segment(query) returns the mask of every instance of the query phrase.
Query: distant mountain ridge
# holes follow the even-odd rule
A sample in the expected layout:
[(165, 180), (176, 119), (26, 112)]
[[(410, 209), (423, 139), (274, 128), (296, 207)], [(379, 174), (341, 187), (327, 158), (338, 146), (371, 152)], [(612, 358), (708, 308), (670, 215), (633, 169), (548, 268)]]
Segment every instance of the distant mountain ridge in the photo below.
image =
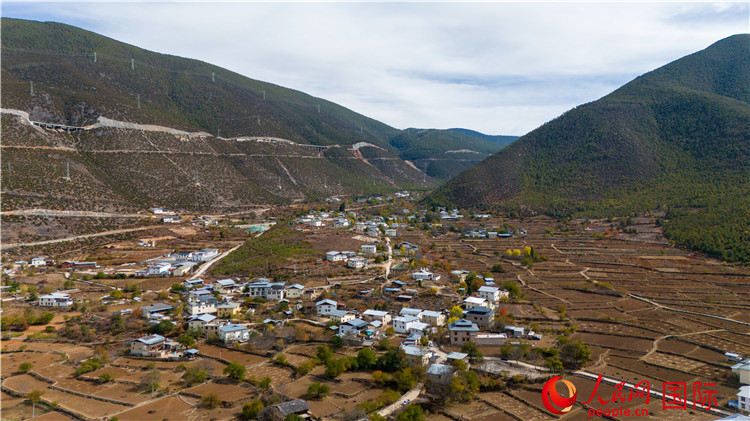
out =
[[(98, 115), (119, 120), (173, 127), (189, 131), (204, 131), (225, 137), (248, 136), (267, 136), (284, 138), (300, 143), (323, 145), (337, 144), (348, 145), (364, 140), (398, 154), (389, 139), (400, 134), (400, 130), (354, 112), (334, 103), (294, 90), (255, 80), (197, 60), (155, 53), (64, 24), (2, 18), (3, 80), (3, 103), (6, 108), (27, 109), (33, 116), (74, 125), (83, 125)], [(29, 82), (35, 83), (38, 91), (47, 93), (49, 98), (29, 96)], [(453, 132), (445, 130), (447, 138), (453, 136)]]
[(504, 149), (440, 187), (429, 199), (435, 203), (452, 203), (457, 205), (533, 209), (554, 214), (625, 215), (635, 212), (668, 211), (665, 233), (675, 241), (732, 261), (750, 261), (750, 192), (750, 35), (742, 34), (724, 39), (699, 52), (680, 59), (639, 77), (597, 101), (579, 106), (536, 129)]
[[(201, 139), (181, 139), (166, 134), (152, 135), (111, 128), (73, 135), (27, 131), (15, 117), (3, 116), (3, 153), (16, 171), (14, 177), (4, 165), (4, 191), (20, 195), (53, 195), (57, 189), (72, 190), (72, 185), (58, 185), (44, 177), (60, 172), (51, 162), (70, 161), (86, 187), (74, 194), (97, 191), (94, 196), (102, 200), (110, 194), (122, 206), (153, 203), (169, 198), (163, 205), (210, 207), (214, 199), (220, 208), (234, 208), (249, 203), (284, 203), (342, 194), (365, 194), (397, 189), (435, 187), (438, 178), (450, 178), (466, 165), (478, 162), (447, 154), (440, 145), (432, 145), (419, 158), (454, 161), (462, 166), (452, 171), (433, 171), (428, 165), (422, 168), (404, 159), (405, 150), (394, 146), (390, 140), (403, 132), (326, 100), (266, 82), (256, 81), (205, 62), (152, 52), (65, 24), (2, 18), (2, 107), (28, 112), (31, 120), (75, 126), (89, 126), (102, 117), (119, 121), (162, 126), (188, 132), (205, 132), (211, 135)], [(449, 131), (442, 138), (471, 141), (466, 148), (497, 152), (503, 145)], [(228, 140), (237, 137), (286, 139), (298, 145), (318, 145), (319, 149), (280, 144), (234, 143)], [(170, 183), (157, 183), (147, 176), (156, 171)], [(27, 200), (5, 200), (3, 206), (22, 206)], [(377, 146), (356, 149), (351, 146), (363, 142)], [(195, 185), (195, 178), (202, 179), (198, 190), (179, 185)], [(237, 186), (231, 186), (218, 175), (237, 180)], [(197, 161), (210, 155), (212, 164)], [(131, 169), (131, 173), (118, 172), (121, 166)], [(214, 154), (217, 149), (227, 154)]]

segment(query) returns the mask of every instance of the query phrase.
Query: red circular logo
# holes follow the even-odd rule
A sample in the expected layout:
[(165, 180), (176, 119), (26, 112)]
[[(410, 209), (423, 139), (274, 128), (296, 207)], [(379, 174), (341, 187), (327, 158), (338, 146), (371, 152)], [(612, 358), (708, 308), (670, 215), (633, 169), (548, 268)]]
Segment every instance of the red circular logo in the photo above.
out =
[[(542, 398), (544, 405), (551, 413), (561, 415), (570, 411), (577, 397), (577, 392), (575, 386), (570, 381), (562, 380), (562, 376), (557, 376), (548, 380), (544, 385), (542, 391)], [(557, 393), (556, 386), (559, 379), (562, 383), (567, 386), (568, 392), (570, 397), (566, 398)]]

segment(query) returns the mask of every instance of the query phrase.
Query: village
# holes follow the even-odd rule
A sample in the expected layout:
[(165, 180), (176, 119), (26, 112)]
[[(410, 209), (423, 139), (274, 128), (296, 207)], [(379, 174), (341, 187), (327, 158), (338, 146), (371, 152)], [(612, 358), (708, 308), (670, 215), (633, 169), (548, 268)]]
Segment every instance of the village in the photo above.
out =
[[(73, 242), (65, 253), (39, 246), (8, 249), (3, 256), (2, 369), (3, 419), (168, 419), (418, 419), (425, 414), (435, 420), (555, 419), (541, 404), (541, 385), (554, 374), (572, 378), (584, 395), (612, 396), (619, 382), (650, 381), (650, 391), (659, 392), (668, 381), (699, 382), (715, 385), (714, 404), (688, 412), (663, 410), (660, 399), (625, 403), (646, 406), (650, 413), (698, 421), (750, 409), (750, 373), (747, 298), (750, 274), (742, 267), (726, 267), (669, 245), (660, 235), (654, 217), (645, 216), (621, 221), (593, 220), (556, 220), (546, 217), (478, 213), (456, 209), (422, 209), (409, 191), (361, 199), (331, 198), (322, 203), (238, 217), (197, 215), (161, 208), (148, 209), (150, 228), (127, 237), (101, 238), (100, 242)], [(607, 408), (603, 403), (574, 406), (562, 419), (588, 419), (590, 409)], [(707, 282), (715, 287), (707, 294), (698, 293)]]

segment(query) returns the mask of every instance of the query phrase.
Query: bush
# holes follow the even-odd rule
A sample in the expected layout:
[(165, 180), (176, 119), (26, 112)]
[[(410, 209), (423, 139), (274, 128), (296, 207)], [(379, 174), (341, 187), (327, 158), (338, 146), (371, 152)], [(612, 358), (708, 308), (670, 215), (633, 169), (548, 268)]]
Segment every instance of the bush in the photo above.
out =
[(21, 364), (20, 364), (18, 369), (19, 369), (20, 372), (25, 373), (26, 373), (33, 368), (33, 364), (29, 362), (25, 362)]
[(201, 405), (208, 409), (213, 409), (217, 407), (221, 404), (221, 400), (216, 393), (210, 393), (201, 397)]
[(313, 397), (317, 399), (320, 399), (326, 396), (330, 392), (330, 388), (326, 385), (319, 382), (315, 382), (310, 384), (307, 391), (308, 396)]
[(108, 373), (102, 373), (98, 378), (99, 383), (102, 384), (107, 383), (114, 380), (114, 376), (112, 374)]
[(246, 372), (246, 367), (234, 361), (225, 367), (223, 371), (223, 374), (227, 375), (229, 378), (237, 382), (244, 380)]
[(246, 420), (250, 420), (257, 419), (258, 415), (260, 414), (264, 407), (262, 401), (256, 399), (252, 401), (245, 403), (242, 408), (242, 417)]

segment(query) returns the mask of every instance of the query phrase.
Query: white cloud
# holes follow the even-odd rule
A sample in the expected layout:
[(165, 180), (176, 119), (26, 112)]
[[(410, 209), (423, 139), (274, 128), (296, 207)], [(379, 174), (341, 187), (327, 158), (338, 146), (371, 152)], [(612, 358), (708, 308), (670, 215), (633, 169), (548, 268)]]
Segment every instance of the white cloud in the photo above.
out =
[(146, 49), (203, 60), (254, 78), (300, 90), (332, 101), (396, 127), (464, 127), (494, 134), (523, 134), (575, 105), (595, 100), (637, 76), (735, 33), (746, 32), (750, 22), (747, 3), (306, 3), (201, 2), (141, 3), (3, 3), (3, 16), (54, 20), (79, 26)]

